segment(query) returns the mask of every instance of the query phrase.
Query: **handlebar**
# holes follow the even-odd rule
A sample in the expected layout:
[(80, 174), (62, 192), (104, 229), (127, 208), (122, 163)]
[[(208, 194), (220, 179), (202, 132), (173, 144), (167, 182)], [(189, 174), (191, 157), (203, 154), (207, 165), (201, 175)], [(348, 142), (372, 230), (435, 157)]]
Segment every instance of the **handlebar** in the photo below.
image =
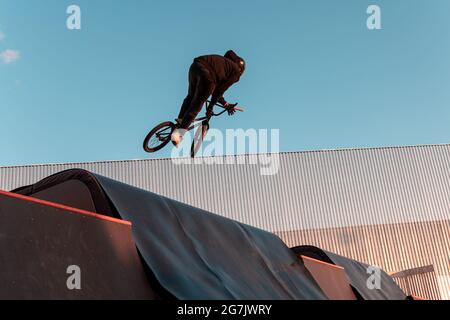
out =
[[(222, 104), (218, 103), (216, 103), (215, 106), (217, 106), (221, 108), (225, 109), (223, 112), (216, 114), (214, 112), (213, 115), (219, 115), (223, 113), (224, 113), (224, 111), (226, 111), (225, 105), (224, 107)], [(233, 107), (235, 108), (233, 109), (240, 112), (244, 112), (245, 110), (242, 108)], [(209, 100), (206, 101), (209, 103), (211, 103), (211, 101)]]
[[(227, 110), (224, 106), (220, 105), (216, 105), (218, 106), (224, 109), (224, 110), (218, 113), (214, 113), (214, 112), (210, 115), (214, 116), (219, 116), (226, 112), (227, 112)], [(242, 112), (244, 112), (244, 109), (240, 108), (236, 108), (235, 106), (234, 110)]]

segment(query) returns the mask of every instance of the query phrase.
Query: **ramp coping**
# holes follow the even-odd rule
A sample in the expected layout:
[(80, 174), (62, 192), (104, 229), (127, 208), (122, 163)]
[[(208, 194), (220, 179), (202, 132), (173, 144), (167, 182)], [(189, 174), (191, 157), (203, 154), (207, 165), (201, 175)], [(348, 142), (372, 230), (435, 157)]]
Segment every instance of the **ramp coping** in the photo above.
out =
[(17, 194), (1, 190), (0, 189), (0, 194), (11, 198), (15, 198), (21, 200), (51, 207), (67, 211), (85, 216), (117, 223), (129, 226), (132, 226), (132, 223), (129, 221), (119, 219), (104, 215), (72, 207), (52, 202), (31, 197)]

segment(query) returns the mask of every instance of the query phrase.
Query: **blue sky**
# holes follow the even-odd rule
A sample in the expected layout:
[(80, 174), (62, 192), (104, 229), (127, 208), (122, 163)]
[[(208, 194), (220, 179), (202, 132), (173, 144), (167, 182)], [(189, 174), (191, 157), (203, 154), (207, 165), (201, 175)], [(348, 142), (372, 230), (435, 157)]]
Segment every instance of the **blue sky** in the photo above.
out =
[[(129, 1), (85, 0), (0, 0), (0, 50), (3, 54), (0, 66), (0, 165), (166, 157), (171, 150), (149, 155), (142, 151), (141, 142), (147, 131), (161, 121), (175, 119), (187, 89), (187, 70), (194, 56), (210, 53), (222, 53), (231, 48), (247, 60), (248, 69), (244, 77), (226, 95), (229, 101), (239, 101), (247, 111), (235, 117), (214, 119), (213, 126), (220, 128), (280, 128), (280, 150), (286, 151), (444, 143), (450, 142), (450, 4), (449, 0), (421, 1), (414, 0), (378, 1), (350, 0), (230, 1), (200, 0)], [(66, 28), (66, 8), (72, 4), (80, 5), (82, 12), (82, 30), (72, 32)], [(382, 12), (382, 30), (369, 31), (366, 26), (366, 8), (371, 4), (380, 5)]]

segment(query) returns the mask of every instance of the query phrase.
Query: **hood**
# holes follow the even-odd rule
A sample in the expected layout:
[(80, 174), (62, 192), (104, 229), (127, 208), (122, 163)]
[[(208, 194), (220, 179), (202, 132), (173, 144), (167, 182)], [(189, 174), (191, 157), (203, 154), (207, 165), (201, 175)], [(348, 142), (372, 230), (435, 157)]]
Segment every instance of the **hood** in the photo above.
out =
[(237, 55), (233, 50), (229, 50), (225, 53), (224, 57), (236, 63), (240, 67), (241, 71), (241, 73), (243, 73), (245, 69), (245, 60)]

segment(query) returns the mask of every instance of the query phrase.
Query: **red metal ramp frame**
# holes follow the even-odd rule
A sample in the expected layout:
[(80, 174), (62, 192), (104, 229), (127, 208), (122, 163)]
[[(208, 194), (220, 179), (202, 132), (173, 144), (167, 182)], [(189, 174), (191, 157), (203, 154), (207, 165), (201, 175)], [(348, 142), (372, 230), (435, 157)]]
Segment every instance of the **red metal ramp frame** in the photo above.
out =
[(347, 278), (344, 268), (309, 257), (301, 255), (299, 257), (304, 263), (306, 267), (327, 297), (332, 300), (358, 300), (355, 295)]
[[(0, 284), (0, 299), (152, 299), (156, 297), (149, 283), (134, 243), (132, 236), (130, 222), (51, 202), (11, 193), (0, 190)], [(79, 267), (81, 290), (70, 286), (71, 266)]]

